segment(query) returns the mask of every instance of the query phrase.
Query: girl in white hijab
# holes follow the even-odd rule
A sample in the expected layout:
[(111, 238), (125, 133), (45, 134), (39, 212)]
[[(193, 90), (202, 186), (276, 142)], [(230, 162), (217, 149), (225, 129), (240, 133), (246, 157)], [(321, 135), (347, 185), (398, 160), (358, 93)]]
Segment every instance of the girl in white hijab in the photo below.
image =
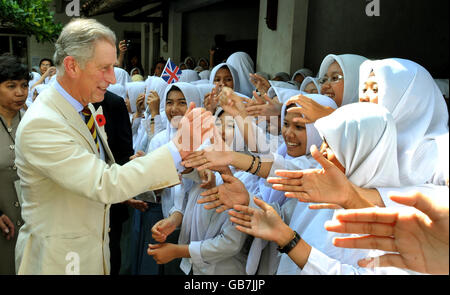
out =
[(297, 82), (298, 85), (301, 85), (305, 78), (309, 76), (313, 77), (313, 73), (310, 69), (304, 68), (301, 69), (296, 71), (292, 76), (291, 81), (296, 82)]
[[(135, 152), (140, 151), (146, 151), (151, 140), (153, 136), (157, 134), (166, 128), (167, 123), (167, 119), (164, 112), (163, 116), (160, 112), (161, 112), (161, 97), (163, 97), (165, 90), (168, 85), (166, 81), (159, 77), (153, 76), (149, 76), (145, 82), (146, 83), (145, 102), (146, 109), (144, 113), (144, 118), (141, 119), (140, 125), (137, 132), (138, 133), (136, 141), (137, 141), (136, 148)], [(152, 116), (148, 101), (149, 96), (157, 96), (160, 101), (159, 105), (154, 116)], [(153, 124), (153, 130), (151, 129)]]
[[(337, 55), (331, 54), (324, 58), (321, 64), (319, 72), (319, 82), (321, 86), (320, 93), (333, 99), (338, 107), (358, 101), (358, 93), (359, 67), (367, 58), (358, 55), (350, 54)], [(332, 113), (333, 109), (323, 107), (302, 96), (298, 96), (295, 101), (305, 106), (302, 108), (296, 108), (295, 111), (300, 113), (305, 117), (304, 121), (313, 122)]]
[[(166, 129), (153, 136), (146, 152), (150, 152), (160, 147), (170, 141), (176, 133), (179, 120), (187, 110), (190, 103), (194, 102), (197, 107), (200, 103), (200, 96), (195, 86), (184, 82), (179, 82), (168, 85), (165, 90), (161, 100), (161, 104), (166, 106), (163, 111), (167, 119), (167, 124)], [(182, 183), (178, 185), (158, 191), (144, 193), (138, 196), (139, 199), (149, 202), (154, 203), (160, 199), (162, 217), (166, 219), (177, 211), (183, 214), (185, 206), (185, 192), (189, 191), (190, 184), (188, 179), (183, 178)], [(142, 212), (135, 210), (134, 219), (134, 235), (140, 237), (139, 241), (150, 241), (152, 234), (150, 230), (159, 220), (154, 220), (150, 214), (156, 214), (151, 212)], [(138, 255), (145, 256), (137, 260), (147, 261), (145, 263), (150, 269), (150, 265), (154, 262), (153, 258), (147, 255), (147, 251), (148, 243), (141, 243), (138, 245), (139, 249)], [(167, 242), (176, 243), (178, 239), (179, 231), (172, 232)], [(174, 261), (171, 267), (178, 268), (180, 261)], [(148, 262), (150, 257), (152, 262)]]
[[(334, 99), (338, 107), (358, 101), (359, 73), (359, 68), (362, 63), (368, 59), (360, 55), (349, 54), (337, 55), (331, 54), (325, 57), (321, 64), (318, 77), (321, 84), (321, 93)], [(341, 88), (337, 87), (341, 82), (343, 78), (343, 84)], [(334, 64), (337, 64), (336, 69), (330, 67)], [(342, 78), (338, 74), (342, 71)], [(329, 79), (324, 79), (325, 76)]]
[[(187, 275), (192, 270), (193, 275), (220, 275), (245, 274), (245, 267), (246, 255), (243, 247), (246, 240), (247, 236), (234, 228), (225, 212), (219, 213), (212, 210), (206, 210), (203, 205), (196, 203), (201, 198), (200, 195), (205, 189), (201, 187), (202, 182), (198, 176), (198, 174), (195, 169), (193, 172), (185, 176), (193, 180), (194, 184), (189, 190), (185, 212), (182, 218), (180, 236), (178, 241), (178, 245), (172, 247), (180, 247), (188, 251), (189, 258), (183, 258), (180, 267)], [(233, 125), (233, 119), (219, 107), (215, 114), (223, 141), (231, 147), (235, 138), (237, 130)], [(244, 172), (226, 168), (227, 173), (232, 173), (246, 184), (247, 189), (252, 189), (256, 176)], [(215, 173), (215, 186), (223, 183), (219, 173)], [(172, 258), (181, 257), (176, 254)], [(171, 251), (176, 253), (183, 251)]]
[[(297, 115), (285, 113), (288, 107), (284, 102), (281, 115), (282, 135), (283, 142), (274, 155), (273, 164), (267, 177), (275, 176), (275, 171), (279, 169), (289, 170), (317, 169), (321, 167), (310, 154), (310, 149), (312, 145), (320, 146), (322, 139), (313, 124), (308, 124), (304, 125), (304, 137), (299, 129), (300, 125), (293, 123), (292, 118)], [(272, 244), (266, 249), (268, 242), (255, 237), (250, 249), (246, 268), (247, 274), (254, 275), (259, 268), (258, 274), (274, 275), (279, 261), (279, 256), (274, 253)], [(286, 198), (283, 192), (272, 189), (271, 184), (268, 184), (264, 178), (259, 178), (259, 189), (262, 200), (274, 206), (281, 207), (282, 215), (290, 216), (297, 202)], [(327, 97), (319, 95), (308, 95), (308, 97), (321, 104), (335, 108), (337, 107), (333, 100)], [(287, 144), (290, 146), (288, 150)], [(303, 154), (303, 147), (305, 152)]]
[(321, 89), (319, 81), (319, 80), (320, 79), (308, 76), (305, 78), (300, 86), (299, 90), (307, 93), (314, 94), (320, 94), (320, 89)]
[[(177, 123), (184, 114), (179, 112), (182, 110), (181, 104), (185, 105), (186, 111), (190, 103), (194, 102), (197, 107), (201, 104), (200, 95), (196, 87), (188, 83), (180, 82), (168, 85), (161, 101), (161, 104), (165, 105), (164, 114), (168, 120), (166, 124), (166, 129), (160, 132), (153, 137), (146, 152), (150, 152), (156, 149), (170, 141), (173, 138), (177, 131)], [(175, 187), (163, 189), (161, 198), (163, 210), (163, 214), (165, 218), (169, 216), (171, 212), (170, 211), (174, 205), (174, 198), (173, 194)], [(171, 100), (167, 102), (168, 95), (173, 91), (183, 94), (184, 99), (180, 99), (176, 102), (178, 109), (170, 108), (171, 112), (169, 115), (165, 110), (169, 110), (168, 105), (172, 105), (176, 103)]]
[[(239, 92), (240, 86), (238, 73), (234, 67), (226, 63), (221, 63), (214, 67), (211, 72), (209, 80), (210, 80), (210, 84), (215, 84), (220, 83), (220, 85), (229, 87), (235, 91), (235, 92)], [(229, 74), (231, 74), (231, 76), (232, 80), (230, 80)], [(222, 71), (224, 71), (224, 74), (221, 74)]]
[[(382, 105), (391, 112), (396, 124), (398, 145), (397, 152), (399, 164), (400, 181), (405, 190), (411, 190), (410, 186), (422, 185), (426, 183), (433, 183), (437, 185), (445, 185), (448, 174), (448, 166), (442, 165), (442, 159), (448, 159), (448, 114), (446, 104), (438, 87), (426, 69), (414, 62), (403, 59), (394, 58), (376, 61), (367, 61), (361, 65), (360, 74), (360, 102), (368, 101)], [(377, 188), (386, 206), (396, 204), (388, 199), (388, 192), (393, 190), (389, 188)]]
[(254, 74), (254, 62), (248, 54), (244, 52), (236, 52), (231, 55), (226, 61), (226, 63), (232, 66), (236, 70), (238, 74), (239, 83), (239, 88), (235, 88), (235, 91), (242, 93), (248, 97), (252, 97), (252, 93), (254, 89), (254, 87), (250, 81), (250, 74)]
[(137, 100), (140, 95), (145, 95), (145, 82), (132, 82), (126, 83), (127, 96), (125, 100), (130, 116), (130, 121), (132, 125), (133, 148), (136, 152), (138, 130), (140, 123), (143, 114), (139, 113), (137, 107)]

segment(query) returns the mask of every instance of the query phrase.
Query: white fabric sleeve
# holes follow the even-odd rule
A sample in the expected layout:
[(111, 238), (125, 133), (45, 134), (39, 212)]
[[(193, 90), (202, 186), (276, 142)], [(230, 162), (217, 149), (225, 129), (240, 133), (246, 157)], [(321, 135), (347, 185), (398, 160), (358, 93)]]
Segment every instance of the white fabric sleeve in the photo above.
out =
[[(245, 242), (247, 235), (237, 230), (231, 222), (227, 222), (220, 234), (213, 238), (198, 242), (191, 242), (189, 246), (189, 250), (191, 254), (192, 262), (198, 266), (202, 266), (219, 263), (219, 262), (236, 255), (240, 252)], [(222, 214), (227, 214), (226, 212)]]

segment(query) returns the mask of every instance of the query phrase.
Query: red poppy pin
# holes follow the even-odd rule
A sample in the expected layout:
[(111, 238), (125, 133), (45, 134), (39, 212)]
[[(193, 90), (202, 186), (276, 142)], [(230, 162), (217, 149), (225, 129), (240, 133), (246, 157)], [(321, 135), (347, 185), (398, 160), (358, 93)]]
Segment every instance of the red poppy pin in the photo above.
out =
[(106, 120), (104, 115), (102, 114), (97, 114), (96, 117), (97, 125), (100, 127), (104, 126), (106, 124)]

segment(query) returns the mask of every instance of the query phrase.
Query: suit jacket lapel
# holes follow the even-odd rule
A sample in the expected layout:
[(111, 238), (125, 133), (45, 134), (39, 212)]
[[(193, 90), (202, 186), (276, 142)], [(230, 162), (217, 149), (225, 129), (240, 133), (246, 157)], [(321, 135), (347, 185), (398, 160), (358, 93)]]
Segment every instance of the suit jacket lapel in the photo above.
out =
[(90, 147), (92, 152), (99, 156), (97, 148), (93, 138), (90, 132), (82, 118), (78, 112), (74, 108), (54, 87), (49, 87), (53, 93), (50, 97), (53, 99), (49, 99), (49, 103), (53, 105), (56, 109), (66, 120), (69, 125), (80, 134), (83, 139), (88, 143)]
[(94, 107), (90, 102), (88, 106), (92, 113), (94, 117), (94, 120), (98, 136), (102, 142), (102, 145), (106, 154), (110, 161), (105, 161), (108, 162), (114, 163), (115, 161), (111, 151), (107, 142), (107, 133), (106, 135), (104, 124), (103, 126), (99, 126), (97, 120), (97, 115), (103, 115), (102, 105), (96, 111)]

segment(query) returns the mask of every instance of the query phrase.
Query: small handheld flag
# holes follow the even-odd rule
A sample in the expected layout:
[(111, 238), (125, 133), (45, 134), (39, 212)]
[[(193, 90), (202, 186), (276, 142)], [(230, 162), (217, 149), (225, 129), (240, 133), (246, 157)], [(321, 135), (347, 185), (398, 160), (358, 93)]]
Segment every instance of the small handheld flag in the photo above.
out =
[(178, 82), (181, 74), (182, 74), (182, 70), (169, 59), (171, 58), (169, 58), (161, 75), (161, 79), (162, 78), (169, 84), (173, 83)]

